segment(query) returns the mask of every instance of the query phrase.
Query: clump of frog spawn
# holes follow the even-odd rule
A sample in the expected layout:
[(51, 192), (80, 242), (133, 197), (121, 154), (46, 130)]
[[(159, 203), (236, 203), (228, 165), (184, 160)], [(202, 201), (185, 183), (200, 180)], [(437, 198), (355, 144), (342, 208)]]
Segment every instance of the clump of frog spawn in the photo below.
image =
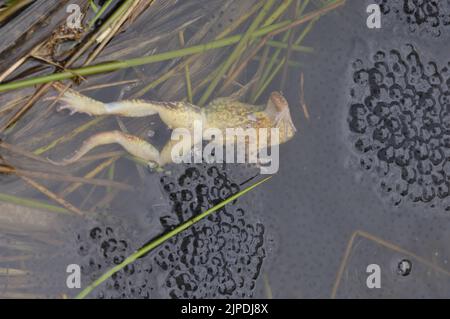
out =
[(435, 62), (423, 62), (418, 53), (412, 45), (407, 45), (402, 52), (395, 50), (377, 52), (371, 61), (365, 63), (358, 59), (353, 64), (353, 79), (354, 85), (351, 91), (351, 104), (348, 116), (348, 124), (351, 134), (353, 146), (357, 153), (360, 166), (365, 170), (373, 172), (378, 178), (381, 189), (396, 206), (406, 199), (413, 202), (428, 203), (432, 206), (441, 205), (445, 210), (450, 211), (450, 199), (449, 195), (450, 181), (450, 63), (441, 67)]
[[(103, 274), (108, 270), (124, 261), (126, 257), (132, 254), (133, 250), (128, 239), (128, 233), (120, 223), (116, 221), (111, 223), (95, 222), (86, 230), (81, 231), (77, 233), (76, 241), (78, 248), (77, 252), (83, 278), (82, 283), (91, 283)], [(104, 284), (96, 289), (94, 297), (103, 299), (110, 298), (140, 298), (147, 299), (153, 297), (154, 285), (150, 278), (150, 273), (152, 273), (152, 261), (148, 258), (141, 258), (112, 275)]]
[(450, 30), (450, 1), (446, 0), (377, 0), (376, 3), (380, 5), (381, 12), (387, 16), (391, 15), (395, 20), (405, 23), (408, 27), (408, 31), (413, 33), (417, 32), (422, 35), (430, 35), (433, 37), (438, 37), (446, 35)]
[[(156, 254), (155, 261), (166, 273), (164, 280), (170, 298), (246, 298), (251, 297), (265, 256), (264, 241), (265, 228), (262, 223), (254, 221), (235, 202), (216, 212), (184, 232), (166, 242)], [(239, 191), (239, 186), (230, 180), (226, 173), (216, 166), (205, 168), (198, 166), (188, 167), (177, 179), (168, 175), (161, 178), (162, 187), (169, 195), (173, 211), (159, 220), (166, 230), (170, 230), (177, 225), (203, 212)]]
[[(149, 254), (120, 270), (95, 290), (95, 298), (152, 298), (156, 297), (175, 298), (251, 298), (266, 254), (264, 246), (265, 240), (265, 228), (263, 224), (247, 214), (237, 203), (233, 202), (169, 240)], [(170, 211), (161, 215), (159, 220), (164, 232), (171, 230), (185, 221), (203, 212), (239, 191), (240, 187), (230, 179), (222, 169), (215, 166), (197, 165), (162, 176), (160, 182), (170, 201)], [(137, 248), (131, 247), (130, 232), (122, 221), (113, 220), (106, 222), (94, 222), (87, 229), (78, 232), (76, 240), (83, 278), (83, 282), (92, 282), (109, 269), (119, 264)]]

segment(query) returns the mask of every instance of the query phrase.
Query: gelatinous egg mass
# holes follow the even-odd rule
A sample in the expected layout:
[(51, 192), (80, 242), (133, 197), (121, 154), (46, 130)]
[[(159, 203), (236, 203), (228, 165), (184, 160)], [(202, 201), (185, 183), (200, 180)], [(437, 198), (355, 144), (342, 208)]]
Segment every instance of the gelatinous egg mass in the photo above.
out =
[[(252, 220), (238, 204), (234, 203), (226, 206), (167, 242), (156, 254), (155, 261), (162, 270), (166, 272), (165, 285), (168, 289), (170, 297), (175, 298), (242, 298), (251, 297), (265, 256), (264, 241), (265, 228), (262, 223)], [(239, 191), (240, 187), (231, 180), (219, 167), (211, 166), (208, 168), (190, 167), (178, 178), (171, 176), (164, 176), (161, 180), (162, 185), (169, 195), (172, 205), (172, 214), (160, 218), (162, 225), (168, 230), (182, 222), (201, 213)]]
[(402, 23), (407, 26), (409, 32), (414, 33), (419, 33), (420, 35), (438, 37), (446, 35), (450, 30), (450, 2), (446, 0), (377, 0), (376, 3), (380, 5), (381, 12), (386, 16), (401, 22)]
[(359, 164), (364, 170), (374, 172), (378, 178), (380, 187), (384, 194), (388, 194), (395, 206), (406, 199), (418, 203), (429, 203), (433, 206), (440, 205), (446, 210), (450, 212), (449, 192), (450, 178), (450, 64), (440, 65), (432, 61), (423, 61), (418, 51), (411, 45), (407, 45), (404, 50), (377, 51), (370, 61), (357, 60), (352, 64), (353, 85), (351, 92), (351, 100), (347, 122), (352, 138), (352, 144), (358, 158)]
[[(82, 231), (77, 235), (78, 251), (78, 257), (81, 261), (81, 270), (84, 282), (92, 282), (108, 270), (124, 261), (126, 257), (132, 254), (133, 250), (126, 238), (126, 234), (130, 233), (118, 222), (107, 225), (101, 223), (93, 222), (92, 228)], [(92, 297), (103, 299), (118, 298), (143, 298), (147, 299), (153, 297), (152, 292), (154, 288), (148, 275), (152, 272), (152, 261), (148, 258), (143, 258), (125, 267), (121, 270), (114, 274), (102, 285), (95, 290)]]

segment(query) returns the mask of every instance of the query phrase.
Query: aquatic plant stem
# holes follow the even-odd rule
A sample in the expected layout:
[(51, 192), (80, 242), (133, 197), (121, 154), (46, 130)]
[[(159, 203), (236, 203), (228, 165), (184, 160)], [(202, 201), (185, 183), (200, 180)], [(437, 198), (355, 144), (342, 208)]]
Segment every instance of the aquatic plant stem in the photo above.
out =
[(95, 14), (96, 13), (100, 10), (99, 9), (98, 7), (93, 0), (89, 0), (89, 3), (91, 7)]
[(247, 30), (239, 41), (239, 42), (223, 65), (220, 67), (212, 81), (200, 99), (198, 103), (200, 106), (204, 105), (225, 74), (233, 64), (239, 58), (251, 39), (252, 33), (256, 30), (268, 13), (270, 9), (274, 4), (275, 0), (267, 0), (265, 4), (258, 15), (252, 22)]
[[(113, 71), (126, 68), (164, 61), (189, 55), (203, 52), (214, 49), (220, 48), (237, 43), (241, 39), (242, 35), (237, 35), (208, 43), (189, 47), (178, 50), (147, 56), (137, 58), (124, 61), (120, 61), (97, 64), (98, 65), (87, 66), (75, 69), (71, 69), (71, 72), (67, 71), (29, 79), (0, 84), (0, 92), (7, 91), (50, 82), (68, 79), (74, 77), (73, 72), (82, 76), (84, 76)], [(289, 20), (282, 23), (269, 26), (254, 33), (254, 36), (262, 36), (276, 29), (276, 27), (282, 27), (288, 24)]]
[[(292, 52), (292, 51), (294, 32), (288, 32), (290, 33), (288, 37), (287, 44), (288, 45), (287, 49), (285, 53), (285, 62), (290, 60), (290, 59)], [(279, 89), (282, 93), (283, 92), (285, 87), (288, 75), (288, 64), (284, 62), (283, 69)], [(297, 17), (296, 12), (298, 12), (301, 6), (301, 0), (297, 0), (295, 4), (293, 4), (295, 10), (292, 11), (292, 19), (294, 19)]]
[(84, 217), (85, 213), (80, 210), (76, 207), (65, 200), (61, 198), (51, 191), (42, 185), (38, 183), (32, 179), (25, 176), (20, 176), (21, 179), (31, 186), (59, 204), (64, 207), (68, 210), (74, 213), (79, 216)]
[[(90, 64), (100, 53), (106, 46), (119, 30), (128, 18), (132, 13), (138, 6), (142, 0), (133, 0), (129, 6), (125, 8), (121, 7), (118, 11), (120, 11), (120, 15), (113, 25), (100, 35), (100, 40), (101, 38), (100, 44), (96, 47), (92, 53), (90, 53), (84, 64)], [(97, 38), (97, 42), (99, 42), (99, 38)], [(148, 1), (153, 2), (153, 0)]]
[(33, 151), (33, 154), (38, 155), (40, 155), (46, 152), (51, 149), (57, 145), (70, 139), (89, 128), (98, 124), (105, 118), (105, 116), (101, 116), (91, 120), (77, 128), (69, 132), (68, 134), (58, 138), (53, 141), (49, 144), (39, 148)]
[[(39, 84), (68, 79), (74, 77), (73, 73), (77, 74), (81, 76), (86, 76), (101, 73), (158, 62), (160, 62), (193, 54), (205, 52), (209, 50), (216, 49), (231, 45), (237, 43), (242, 39), (243, 35), (239, 34), (204, 44), (197, 45), (173, 51), (121, 61), (110, 62), (87, 66), (49, 75), (11, 82), (10, 83), (0, 84), (0, 92), (12, 90)], [(343, 4), (346, 0), (341, 0), (310, 14), (305, 15), (297, 20), (287, 20), (259, 29), (249, 36), (253, 37), (258, 37), (266, 35), (270, 33), (277, 34), (299, 25), (338, 7)]]
[[(273, 54), (269, 61), (269, 62), (266, 66), (266, 61), (261, 61), (261, 62), (258, 68), (258, 73), (261, 74), (252, 92), (250, 102), (255, 103), (259, 96), (256, 92), (261, 92), (263, 84), (265, 84), (268, 77), (273, 69), (275, 62), (282, 51), (279, 47)], [(309, 0), (304, 0), (301, 5), (295, 13), (296, 17), (301, 17), (309, 3)], [(291, 34), (291, 30), (288, 30), (283, 36), (281, 41), (287, 48), (288, 44), (287, 42)], [(264, 64), (261, 63), (264, 62)]]
[(58, 206), (53, 205), (45, 202), (33, 199), (25, 198), (16, 196), (10, 194), (0, 193), (0, 201), (3, 202), (10, 203), (21, 206), (41, 210), (58, 213), (70, 214), (70, 211), (65, 208)]
[(284, 0), (280, 5), (266, 20), (262, 25), (263, 27), (266, 26), (270, 25), (276, 21), (287, 9), (293, 0)]
[(85, 43), (83, 43), (79, 50), (73, 55), (65, 65), (66, 68), (71, 65), (77, 61), (79, 57), (80, 57), (103, 35), (108, 31), (107, 30), (112, 28), (115, 23), (119, 20), (123, 13), (127, 11), (130, 6), (132, 5), (134, 0), (125, 0), (122, 4), (100, 27)]
[(102, 179), (96, 179), (92, 177), (85, 177), (85, 178), (64, 174), (47, 173), (43, 172), (26, 170), (8, 167), (9, 166), (0, 165), (0, 174), (14, 174), (18, 176), (24, 176), (33, 178), (37, 178), (46, 180), (70, 182), (84, 184), (90, 184), (99, 186), (110, 187), (114, 187), (122, 190), (126, 190), (131, 191), (135, 189), (130, 185), (118, 182)]
[[(176, 74), (188, 64), (192, 64), (198, 56), (199, 55), (192, 55), (159, 77), (148, 84), (143, 88), (133, 95), (133, 98), (139, 98), (150, 90), (167, 80)], [(232, 24), (223, 30), (214, 40), (219, 40), (224, 38), (236, 29), (258, 10), (260, 9), (263, 3), (259, 2), (254, 5), (248, 12), (244, 14), (237, 20)], [(191, 90), (195, 93), (196, 91), (196, 87)]]
[[(251, 102), (255, 103), (256, 101), (265, 90), (275, 76), (281, 68), (278, 64), (273, 70), (273, 67), (278, 58), (279, 54), (281, 53), (281, 49), (278, 49), (274, 54), (260, 79), (260, 83), (261, 83), (258, 87), (257, 93), (252, 97)], [(293, 46), (299, 45), (303, 40), (307, 34), (311, 31), (312, 27), (319, 17), (315, 17), (315, 18), (311, 20), (293, 44)], [(290, 32), (286, 32), (286, 41), (290, 33)], [(284, 64), (286, 60), (285, 57), (280, 63)], [(286, 43), (286, 48), (288, 45)]]
[[(193, 103), (192, 87), (190, 74), (190, 70), (189, 63), (185, 63), (184, 67), (185, 75), (185, 80), (187, 99), (189, 103)], [(180, 31), (179, 34), (179, 40), (181, 47), (185, 47), (184, 31)]]
[[(88, 27), (88, 28), (92, 28), (97, 20), (98, 20), (111, 4), (113, 1), (114, 0), (109, 0), (100, 8), (102, 9), (98, 9), (94, 12), (96, 12), (96, 14), (93, 19), (89, 22)], [(93, 4), (91, 0), (91, 5)]]
[[(68, 69), (77, 61), (79, 57), (83, 55), (97, 40), (103, 34), (121, 17), (123, 12), (125, 12), (132, 5), (134, 0), (126, 0), (108, 19), (104, 24), (102, 24), (98, 31), (95, 32), (70, 58), (64, 65), (65, 68)], [(45, 84), (37, 89), (37, 90), (24, 106), (14, 114), (3, 126), (0, 126), (0, 132), (3, 132), (8, 129), (12, 129), (13, 125), (25, 114), (29, 111), (36, 101), (44, 95), (50, 87), (50, 83), (54, 81), (44, 81), (36, 84)], [(35, 84), (27, 85), (25, 86), (30, 86)], [(4, 84), (0, 84), (1, 87)]]
[(237, 193), (237, 194), (231, 196), (225, 200), (213, 207), (187, 221), (165, 234), (141, 248), (125, 259), (123, 262), (109, 270), (88, 286), (76, 296), (76, 299), (83, 299), (98, 286), (109, 278), (114, 274), (135, 261), (163, 243), (173, 237), (192, 226), (212, 213), (216, 211), (247, 193), (268, 180), (273, 176), (269, 176)]
[(32, 0), (22, 0), (18, 1), (15, 1), (10, 4), (7, 8), (6, 10), (0, 11), (0, 23), (2, 23), (15, 14), (20, 10), (32, 2)]

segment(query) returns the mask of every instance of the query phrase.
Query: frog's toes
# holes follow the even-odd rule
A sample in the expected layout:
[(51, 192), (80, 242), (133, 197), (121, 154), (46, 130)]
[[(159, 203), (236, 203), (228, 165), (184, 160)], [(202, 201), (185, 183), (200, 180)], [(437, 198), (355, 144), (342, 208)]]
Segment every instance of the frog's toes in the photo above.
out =
[(71, 105), (65, 104), (64, 105), (60, 105), (56, 108), (57, 112), (61, 112), (67, 109), (68, 110), (70, 111), (70, 115), (72, 115), (76, 113), (77, 111), (70, 106)]
[(164, 171), (162, 167), (155, 161), (148, 161), (147, 164), (147, 168), (148, 168), (150, 172), (155, 172), (160, 173)]
[(84, 113), (88, 115), (92, 115), (91, 113), (86, 111), (87, 110), (82, 110), (79, 108), (71, 104), (62, 104), (64, 105), (59, 105), (57, 108), (57, 112), (60, 112), (64, 110), (69, 110), (69, 114), (72, 115), (76, 113)]
[(61, 105), (57, 107), (57, 111), (68, 109), (71, 115), (75, 113), (84, 113), (90, 115), (97, 115), (104, 114), (105, 108), (104, 103), (100, 102), (88, 97), (80, 94), (72, 90), (71, 90), (64, 93), (59, 99)]

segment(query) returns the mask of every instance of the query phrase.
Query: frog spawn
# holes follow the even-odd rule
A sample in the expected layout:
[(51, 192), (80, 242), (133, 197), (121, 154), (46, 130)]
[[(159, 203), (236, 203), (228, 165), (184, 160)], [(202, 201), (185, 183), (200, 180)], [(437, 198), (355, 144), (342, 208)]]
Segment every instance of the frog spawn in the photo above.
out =
[(377, 52), (366, 66), (359, 58), (353, 64), (353, 79), (354, 85), (351, 91), (351, 104), (348, 116), (348, 126), (351, 133), (353, 147), (357, 153), (359, 164), (365, 170), (374, 172), (378, 179), (380, 188), (388, 197), (394, 205), (398, 205), (405, 199), (415, 202), (430, 203), (432, 207), (438, 205), (450, 212), (449, 190), (450, 186), (450, 63), (441, 68), (434, 62), (424, 63), (413, 46), (407, 45), (402, 53), (395, 50)]
[[(104, 283), (95, 289), (91, 297), (96, 298), (204, 298), (209, 297), (224, 298), (251, 297), (265, 256), (264, 241), (265, 227), (247, 215), (243, 209), (236, 206), (236, 201), (223, 209), (214, 213), (194, 226), (158, 247), (151, 254), (137, 260), (115, 274)], [(180, 173), (161, 177), (161, 183), (171, 202), (171, 211), (159, 218), (164, 232), (172, 229), (184, 221), (204, 211), (239, 191), (239, 186), (231, 181), (229, 177), (217, 167), (204, 165), (189, 168)], [(81, 267), (83, 285), (92, 282), (111, 268), (120, 263), (128, 256), (132, 254), (137, 247), (131, 247), (134, 235), (130, 232), (126, 222), (108, 218), (108, 221), (90, 222), (88, 227), (78, 228), (75, 244), (77, 248), (76, 259)], [(153, 269), (156, 262), (158, 269)]]
[[(98, 223), (88, 230), (83, 232), (79, 232), (77, 236), (78, 250), (78, 254), (81, 259), (80, 263), (82, 276), (82, 283), (90, 283), (99, 277), (108, 270), (124, 261), (124, 259), (133, 253), (133, 249), (130, 246), (124, 231), (120, 225), (106, 225)], [(149, 258), (142, 258), (127, 266), (113, 275), (107, 280), (105, 284), (95, 289), (94, 294), (90, 297), (103, 299), (106, 298), (151, 298), (154, 288), (150, 281), (149, 275), (152, 271), (152, 265)]]
[[(168, 290), (168, 295), (173, 298), (242, 298), (251, 297), (265, 256), (264, 241), (265, 227), (260, 223), (252, 220), (250, 216), (234, 202), (223, 209), (214, 213), (164, 244), (156, 254), (155, 261), (165, 273), (163, 281)], [(207, 168), (198, 166), (191, 166), (178, 178), (167, 176), (161, 177), (161, 183), (164, 189), (169, 195), (173, 208), (171, 214), (161, 217), (160, 222), (166, 230), (172, 229), (180, 223), (201, 213), (239, 191), (239, 186), (231, 181), (226, 174), (217, 167), (211, 166)]]
[(446, 34), (450, 31), (450, 1), (444, 0), (377, 0), (376, 3), (380, 5), (380, 10), (384, 15), (389, 16), (396, 21), (400, 21), (406, 24), (409, 32), (413, 33), (418, 32), (419, 34), (430, 35), (433, 37), (439, 37)]

